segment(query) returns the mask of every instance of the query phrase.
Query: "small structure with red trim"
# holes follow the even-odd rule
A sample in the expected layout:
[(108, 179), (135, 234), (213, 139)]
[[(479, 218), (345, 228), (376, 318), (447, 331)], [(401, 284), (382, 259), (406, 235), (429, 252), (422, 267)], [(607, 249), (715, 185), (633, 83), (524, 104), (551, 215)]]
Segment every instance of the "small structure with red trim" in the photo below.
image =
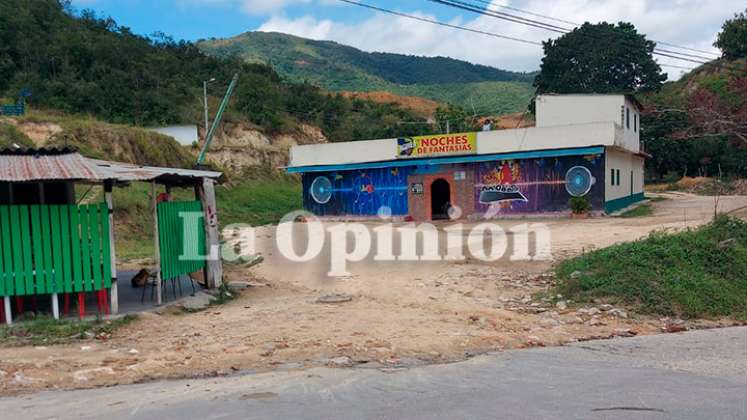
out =
[[(69, 148), (55, 149), (0, 149), (0, 322), (10, 323), (28, 309), (48, 308), (55, 318), (60, 318), (60, 297), (64, 297), (63, 312), (68, 312), (72, 296), (77, 302), (79, 316), (85, 316), (85, 298), (95, 297), (99, 314), (118, 313), (118, 293), (112, 193), (113, 188), (135, 182), (150, 182), (155, 223), (156, 275), (157, 303), (162, 303), (162, 283), (189, 274), (204, 278), (206, 287), (216, 287), (222, 282), (222, 267), (218, 249), (218, 227), (214, 185), (222, 179), (221, 172), (152, 167), (90, 159)], [(76, 185), (103, 185), (104, 202), (82, 205), (76, 202)], [(168, 197), (172, 188), (190, 188), (194, 190), (195, 201), (177, 202), (157, 199), (161, 188)]]

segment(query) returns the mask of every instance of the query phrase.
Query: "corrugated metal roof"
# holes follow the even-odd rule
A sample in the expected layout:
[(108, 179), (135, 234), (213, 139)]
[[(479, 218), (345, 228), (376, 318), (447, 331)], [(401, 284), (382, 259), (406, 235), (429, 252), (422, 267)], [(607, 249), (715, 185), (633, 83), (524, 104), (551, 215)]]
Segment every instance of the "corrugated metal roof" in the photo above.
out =
[(63, 180), (78, 181), (95, 181), (114, 180), (122, 182), (139, 181), (158, 181), (166, 183), (186, 183), (201, 178), (219, 179), (223, 176), (220, 172), (172, 168), (150, 167), (118, 162), (90, 159), (68, 149), (9, 149), (0, 151), (0, 181), (13, 182)]
[(115, 179), (121, 181), (148, 181), (156, 179), (181, 178), (189, 178), (193, 179), (200, 178), (207, 178), (218, 179), (222, 177), (222, 172), (194, 170), (175, 168), (167, 168), (143, 166), (132, 164), (90, 159), (88, 160), (95, 164), (100, 175), (106, 179)]
[(0, 154), (0, 181), (13, 182), (19, 182), (41, 180), (100, 180), (96, 166), (78, 153), (70, 153), (57, 155), (43, 154), (22, 154), (19, 150), (18, 154)]

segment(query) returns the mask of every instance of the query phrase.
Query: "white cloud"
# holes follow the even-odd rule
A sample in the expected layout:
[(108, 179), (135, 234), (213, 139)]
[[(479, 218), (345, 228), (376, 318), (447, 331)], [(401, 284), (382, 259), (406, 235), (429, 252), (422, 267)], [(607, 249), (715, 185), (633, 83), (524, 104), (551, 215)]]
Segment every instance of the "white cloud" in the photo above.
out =
[[(442, 27), (381, 13), (377, 13), (356, 24), (308, 16), (293, 19), (277, 14), (264, 23), (258, 30), (283, 32), (314, 39), (332, 40), (368, 51), (381, 51), (432, 56), (441, 55), (512, 70), (530, 71), (538, 69), (543, 50), (538, 47)], [(571, 21), (630, 21), (651, 39), (717, 52), (711, 45), (723, 21), (744, 8), (743, 0), (721, 0), (717, 7), (711, 2), (698, 0), (548, 0), (524, 0), (510, 2), (494, 1), (494, 5), (508, 5)], [(479, 16), (466, 12), (462, 15), (465, 20), (455, 19), (451, 23), (491, 32), (537, 41), (544, 40), (557, 35), (550, 32), (501, 20), (487, 16)], [(429, 14), (399, 7), (399, 11), (435, 19)], [(661, 59), (662, 63), (695, 66), (695, 64), (669, 59)], [(678, 76), (679, 70), (665, 68), (673, 76)], [(350, 7), (350, 13), (361, 13), (362, 9)], [(278, 3), (285, 3), (290, 0), (282, 0)], [(561, 26), (569, 25), (553, 22)]]
[[(293, 5), (312, 3), (312, 0), (177, 0), (177, 4), (184, 5), (214, 6), (227, 7), (235, 7), (249, 15), (256, 15), (261, 16), (270, 15), (281, 12), (286, 8)], [(97, 1), (95, 0), (82, 0), (85, 1)]]
[(242, 10), (251, 15), (263, 15), (275, 12), (280, 11), (289, 6), (295, 4), (299, 4), (310, 3), (311, 0), (242, 0)]

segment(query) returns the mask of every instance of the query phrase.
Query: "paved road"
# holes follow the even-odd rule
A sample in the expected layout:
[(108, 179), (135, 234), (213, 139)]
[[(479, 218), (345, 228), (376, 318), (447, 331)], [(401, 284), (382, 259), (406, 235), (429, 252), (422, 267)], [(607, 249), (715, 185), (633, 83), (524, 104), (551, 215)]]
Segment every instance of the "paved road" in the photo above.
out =
[(747, 328), (730, 328), (680, 334), (582, 343), (572, 346), (507, 352), (479, 357), (462, 363), (418, 368), (389, 373), (371, 369), (317, 369), (241, 375), (232, 377), (162, 382), (112, 388), (69, 392), (49, 392), (21, 397), (0, 399), (0, 417), (6, 419), (87, 418), (116, 419), (358, 419), (461, 419), (747, 419)]

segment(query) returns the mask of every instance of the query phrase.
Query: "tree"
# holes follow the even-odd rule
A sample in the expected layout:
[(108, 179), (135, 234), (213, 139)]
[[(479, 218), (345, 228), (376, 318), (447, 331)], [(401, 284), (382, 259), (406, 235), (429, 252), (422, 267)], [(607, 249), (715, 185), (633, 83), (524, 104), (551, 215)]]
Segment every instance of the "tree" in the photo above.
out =
[(554, 40), (549, 40), (543, 43), (545, 55), (542, 61), (540, 72), (535, 79), (534, 85), (539, 93), (631, 93), (658, 90), (667, 77), (651, 56), (655, 48), (655, 43), (646, 39), (644, 35), (638, 33), (632, 24), (622, 22), (616, 25), (607, 23), (591, 24), (587, 23)]
[(735, 15), (733, 19), (728, 20), (723, 24), (722, 29), (718, 36), (714, 46), (721, 49), (725, 58), (732, 59), (747, 57), (747, 9), (743, 12)]
[(448, 128), (451, 133), (474, 131), (478, 129), (474, 116), (469, 115), (464, 109), (458, 106), (449, 104), (447, 107), (439, 107), (435, 113), (434, 118), (441, 132), (446, 132)]
[(687, 106), (692, 126), (688, 135), (698, 135), (725, 136), (740, 143), (747, 148), (747, 76), (741, 76), (734, 74), (730, 79), (726, 81), (723, 88), (715, 90), (713, 86), (700, 87), (690, 96)]

